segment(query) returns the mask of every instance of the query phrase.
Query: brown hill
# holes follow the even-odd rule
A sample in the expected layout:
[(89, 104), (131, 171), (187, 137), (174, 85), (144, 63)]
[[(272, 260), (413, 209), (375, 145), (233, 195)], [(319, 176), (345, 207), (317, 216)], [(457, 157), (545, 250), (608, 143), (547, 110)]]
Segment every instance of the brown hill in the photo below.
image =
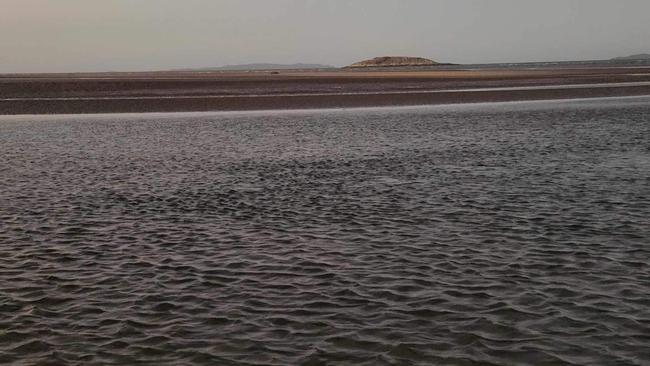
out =
[(352, 64), (347, 68), (358, 68), (381, 67), (402, 67), (425, 66), (432, 66), (439, 65), (439, 63), (428, 59), (417, 57), (395, 57), (386, 56), (382, 57), (378, 57), (368, 60), (366, 60)]

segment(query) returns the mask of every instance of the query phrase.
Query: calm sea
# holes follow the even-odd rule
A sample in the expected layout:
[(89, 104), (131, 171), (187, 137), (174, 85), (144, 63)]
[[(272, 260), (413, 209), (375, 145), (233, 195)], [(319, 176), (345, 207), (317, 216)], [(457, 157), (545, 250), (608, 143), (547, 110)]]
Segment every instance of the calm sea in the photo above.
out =
[(63, 365), (192, 364), (221, 365), (650, 365), (650, 97), (608, 100), (515, 103), (385, 109), (196, 114), (0, 117), (0, 363)]

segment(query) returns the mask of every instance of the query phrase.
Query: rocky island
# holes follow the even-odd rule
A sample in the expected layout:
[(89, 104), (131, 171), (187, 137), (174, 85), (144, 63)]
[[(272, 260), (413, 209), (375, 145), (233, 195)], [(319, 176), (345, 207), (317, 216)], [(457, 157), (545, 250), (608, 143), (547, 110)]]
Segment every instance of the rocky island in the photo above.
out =
[(443, 65), (439, 63), (429, 59), (418, 57), (385, 56), (383, 57), (378, 57), (368, 60), (361, 61), (348, 66), (345, 68), (366, 68), (389, 67), (409, 67), (432, 66)]

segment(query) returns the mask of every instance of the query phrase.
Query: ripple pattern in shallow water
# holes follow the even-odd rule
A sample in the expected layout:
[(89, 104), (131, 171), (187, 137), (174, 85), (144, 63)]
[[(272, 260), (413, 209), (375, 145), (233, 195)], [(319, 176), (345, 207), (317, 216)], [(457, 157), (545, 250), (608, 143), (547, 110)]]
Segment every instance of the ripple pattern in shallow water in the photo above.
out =
[(507, 108), (467, 107), (363, 111), (177, 116), (16, 118), (0, 120), (0, 349), (0, 363), (44, 364), (401, 365), (644, 365), (650, 363), (650, 224), (650, 108), (647, 103), (614, 103), (511, 104)]

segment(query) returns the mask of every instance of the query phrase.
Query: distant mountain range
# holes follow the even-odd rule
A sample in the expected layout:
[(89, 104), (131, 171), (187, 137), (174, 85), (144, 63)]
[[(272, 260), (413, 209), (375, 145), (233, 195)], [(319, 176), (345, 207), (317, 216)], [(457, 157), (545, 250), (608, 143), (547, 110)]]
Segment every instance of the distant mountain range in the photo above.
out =
[(650, 54), (635, 54), (637, 55), (633, 55), (622, 57), (617, 57), (610, 60), (614, 61), (626, 61), (645, 60), (650, 60)]
[(262, 63), (257, 63), (253, 64), (227, 65), (226, 66), (191, 69), (197, 71), (245, 71), (268, 70), (294, 70), (317, 69), (330, 69), (335, 67), (329, 65), (296, 63), (297, 64), (284, 64)]
[[(441, 63), (428, 59), (417, 57), (404, 57), (384, 56), (358, 62), (343, 68), (345, 69), (361, 69), (365, 68), (369, 69), (384, 68), (410, 68), (438, 66), (452, 66), (455, 64), (445, 63)], [(330, 69), (339, 69), (330, 65), (301, 63), (289, 64), (261, 63), (253, 63), (251, 64), (243, 64), (229, 65), (217, 67), (193, 68), (182, 69), (176, 71), (264, 71), (287, 70), (307, 70)], [(644, 64), (650, 61), (650, 54), (638, 54), (634, 55), (613, 58), (609, 60), (581, 61), (557, 62), (552, 64), (574, 63), (584, 64), (604, 62)], [(523, 63), (520, 65), (531, 64), (535, 63)], [(514, 63), (510, 65), (519, 65), (519, 63)], [(542, 64), (550, 64), (546, 62)]]

